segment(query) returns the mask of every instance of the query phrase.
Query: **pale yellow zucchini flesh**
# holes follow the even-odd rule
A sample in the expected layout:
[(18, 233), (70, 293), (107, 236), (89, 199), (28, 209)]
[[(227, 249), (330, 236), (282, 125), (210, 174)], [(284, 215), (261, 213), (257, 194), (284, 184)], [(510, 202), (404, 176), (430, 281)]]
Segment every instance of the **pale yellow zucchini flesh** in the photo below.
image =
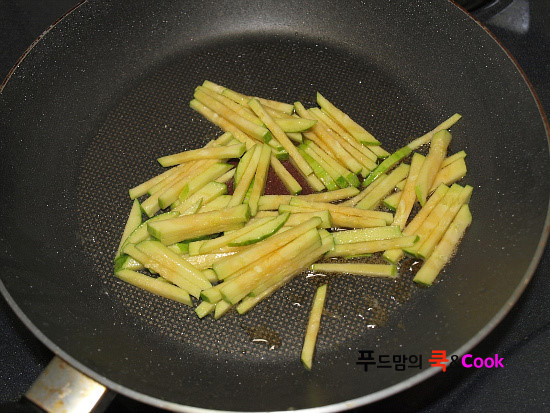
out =
[(393, 225), (396, 225), (403, 229), (413, 208), (416, 198), (416, 194), (415, 189), (418, 176), (424, 162), (425, 157), (417, 153), (415, 153), (412, 158), (410, 169), (405, 182), (396, 210), (394, 218)]
[(382, 277), (395, 278), (397, 275), (397, 268), (395, 265), (387, 264), (352, 263), (351, 263), (320, 263), (311, 265), (311, 269), (316, 272), (352, 274), (376, 277)]
[(247, 250), (230, 257), (224, 258), (214, 263), (213, 268), (220, 280), (226, 278), (235, 272), (260, 259), (271, 252), (287, 244), (297, 237), (305, 233), (312, 228), (317, 228), (322, 222), (321, 218), (317, 217), (313, 217), (285, 232), (277, 234), (271, 237), (267, 238), (264, 242), (253, 245)]
[(430, 286), (437, 277), (445, 265), (450, 259), (455, 251), (467, 228), (472, 223), (472, 216), (470, 212), (468, 204), (464, 204), (459, 211), (432, 254), (425, 262), (415, 276), (413, 280), (415, 283)]
[[(268, 280), (264, 280), (252, 291), (250, 295), (244, 298), (236, 308), (236, 309), (239, 314), (243, 314), (249, 311), (260, 302), (268, 297), (274, 292), (283, 286), (289, 281), (297, 275), (293, 274), (282, 276), (280, 273), (277, 277), (273, 277)], [(319, 231), (321, 235), (322, 243), (320, 247), (303, 250), (297, 261), (306, 268), (325, 254), (329, 250), (332, 248), (333, 244), (330, 234)]]
[(302, 172), (306, 176), (310, 175), (314, 172), (300, 154), (297, 149), (284, 132), (276, 123), (273, 119), (265, 110), (260, 102), (256, 99), (251, 99), (248, 103), (250, 107), (263, 122), (271, 132), (274, 137), (283, 147), (288, 153), (290, 157), (294, 162), (301, 173)]
[(391, 249), (412, 247), (418, 240), (418, 236), (414, 235), (410, 236), (404, 236), (387, 239), (344, 244), (335, 245), (333, 249), (326, 254), (326, 258), (337, 257), (356, 256), (358, 255), (375, 253)]
[(302, 250), (314, 246), (320, 246), (322, 241), (316, 228), (313, 228), (299, 236), (280, 248), (266, 255), (260, 260), (256, 260), (253, 265), (246, 268), (238, 275), (223, 283), (220, 292), (224, 300), (232, 304), (236, 304), (253, 290), (263, 279), (272, 277), (276, 275), (282, 276), (299, 273), (303, 269), (303, 264), (296, 259), (300, 255)]
[(193, 161), (205, 159), (224, 159), (239, 158), (244, 152), (247, 146), (243, 144), (234, 144), (236, 145), (224, 146), (219, 146), (186, 151), (175, 154), (165, 156), (158, 158), (158, 162), (165, 167), (172, 166), (183, 163)]
[(416, 180), (415, 187), (415, 191), (418, 199), (421, 205), (425, 203), (435, 178), (446, 155), (447, 148), (451, 140), (451, 134), (446, 130), (441, 130), (434, 135), (430, 145), (429, 152), (421, 167)]
[(147, 227), (150, 234), (154, 237), (160, 240), (163, 244), (168, 245), (178, 242), (224, 231), (240, 228), (250, 217), (248, 205), (241, 204), (234, 207), (229, 207), (220, 211), (204, 212), (200, 212), (196, 214), (177, 217), (162, 221), (157, 221), (149, 223)]
[(139, 227), (142, 223), (142, 216), (140, 202), (136, 199), (134, 199), (128, 218), (126, 222), (120, 242), (116, 254), (115, 259), (120, 256), (121, 251), (122, 247), (129, 235)]
[(313, 359), (317, 338), (319, 332), (321, 319), (327, 292), (327, 284), (323, 284), (317, 288), (314, 298), (310, 313), (303, 346), (302, 348), (301, 359), (306, 369), (311, 370), (313, 362)]
[(161, 282), (160, 279), (155, 278), (130, 270), (122, 270), (115, 273), (116, 277), (128, 283), (152, 293), (189, 306), (193, 305), (188, 292), (181, 288), (170, 283)]
[(261, 149), (260, 155), (255, 175), (254, 182), (252, 186), (251, 192), (248, 203), (250, 208), (250, 212), (251, 216), (255, 216), (258, 211), (259, 198), (263, 195), (267, 179), (268, 170), (270, 165), (271, 153), (271, 149), (268, 145), (264, 144)]

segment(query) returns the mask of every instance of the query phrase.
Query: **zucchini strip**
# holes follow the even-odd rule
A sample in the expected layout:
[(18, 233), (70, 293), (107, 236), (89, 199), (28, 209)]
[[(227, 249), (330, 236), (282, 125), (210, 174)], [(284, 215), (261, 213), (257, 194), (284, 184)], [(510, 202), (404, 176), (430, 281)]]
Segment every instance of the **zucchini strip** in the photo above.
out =
[(185, 200), (199, 191), (207, 185), (211, 184), (213, 180), (221, 176), (233, 167), (231, 164), (223, 163), (215, 163), (207, 169), (190, 179), (186, 185), (182, 189), (178, 195), (178, 198), (170, 206), (174, 208), (181, 202)]
[(136, 248), (147, 255), (152, 259), (159, 262), (169, 268), (177, 268), (179, 273), (183, 275), (190, 282), (198, 286), (202, 289), (210, 288), (211, 284), (204, 276), (201, 271), (196, 268), (187, 261), (182, 256), (175, 253), (158, 241), (152, 240), (146, 240), (136, 245)]
[(387, 212), (381, 211), (363, 210), (358, 208), (345, 206), (341, 204), (333, 204), (326, 202), (310, 201), (304, 197), (292, 197), (288, 205), (305, 207), (316, 210), (329, 210), (331, 213), (334, 212), (346, 215), (361, 217), (367, 219), (382, 219), (388, 224), (392, 223), (393, 219), (393, 215)]
[(318, 145), (319, 142), (316, 143), (311, 140), (309, 140), (304, 143), (309, 147), (322, 159), (326, 162), (341, 176), (343, 176), (350, 186), (358, 187), (360, 183), (356, 175), (340, 163), (336, 156), (332, 156), (332, 151)]
[[(179, 199), (176, 203), (179, 201), (179, 205), (173, 206), (171, 210), (180, 212), (187, 209), (196, 202), (200, 199), (203, 200), (201, 206), (209, 202), (218, 197), (227, 193), (227, 185), (219, 183), (215, 181), (212, 181), (201, 188), (192, 194), (189, 194), (188, 187), (184, 188), (180, 194)], [(234, 169), (230, 170), (234, 172)]]
[(387, 208), (392, 211), (395, 212), (399, 204), (402, 195), (402, 191), (397, 190), (397, 191), (389, 195), (382, 200), (382, 204)]
[(203, 318), (215, 310), (215, 304), (210, 303), (205, 301), (202, 301), (194, 310), (197, 315), (199, 318)]
[(301, 355), (301, 360), (307, 369), (311, 370), (316, 343), (320, 325), (321, 318), (326, 298), (327, 284), (323, 284), (317, 288), (314, 298), (310, 313)]
[(261, 225), (246, 233), (235, 238), (229, 242), (228, 246), (245, 246), (259, 242), (271, 236), (281, 229), (288, 219), (290, 215), (284, 213), (279, 216), (273, 219), (269, 219)]
[(451, 185), (456, 182), (463, 178), (467, 174), (467, 169), (466, 164), (463, 158), (461, 158), (450, 164), (440, 169), (435, 178), (431, 188), (430, 193), (434, 191), (439, 185), (443, 183), (447, 185)]
[[(360, 173), (363, 167), (357, 160), (348, 153), (348, 151), (344, 148), (337, 135), (322, 122), (319, 122), (312, 127), (312, 131), (330, 147), (333, 148), (334, 153), (342, 164), (344, 165), (356, 175)], [(315, 118), (310, 109), (306, 110), (300, 102), (297, 107), (301, 111), (299, 113), (301, 117), (307, 113), (307, 118), (311, 119)]]
[(152, 293), (189, 306), (192, 306), (192, 302), (188, 292), (181, 288), (167, 282), (159, 281), (163, 278), (154, 278), (132, 270), (124, 269), (115, 273), (115, 276), (121, 280)]
[(153, 186), (158, 184), (168, 178), (178, 173), (185, 167), (181, 165), (178, 167), (172, 168), (134, 187), (129, 190), (129, 195), (131, 199), (137, 198), (148, 193), (148, 192)]
[(298, 225), (314, 217), (319, 217), (322, 221), (319, 227), (322, 228), (328, 228), (332, 227), (333, 223), (333, 218), (328, 210), (322, 210), (324, 211), (319, 211), (301, 212), (291, 213), (288, 219), (285, 224), (285, 226), (293, 227)]
[(131, 257), (127, 255), (122, 255), (114, 259), (114, 269), (115, 273), (121, 270), (132, 270), (136, 271), (144, 268), (142, 264)]
[(250, 212), (251, 216), (255, 216), (258, 210), (258, 204), (260, 196), (263, 195), (267, 179), (267, 175), (270, 164), (271, 153), (271, 149), (268, 145), (264, 144), (261, 149), (260, 155), (255, 174), (254, 181), (250, 195), (248, 203), (250, 207)]
[(234, 176), (236, 171), (235, 168), (232, 168), (224, 174), (218, 178), (215, 179), (215, 182), (220, 183), (225, 183), (231, 180)]
[[(158, 193), (158, 205), (160, 209), (168, 208), (173, 202), (177, 200), (180, 193), (183, 189), (191, 180), (204, 172), (208, 171), (210, 167), (218, 164), (218, 160), (198, 160), (200, 161), (195, 161), (185, 164), (190, 166), (189, 170), (172, 184)], [(225, 173), (229, 168), (224, 171)], [(157, 196), (157, 193), (153, 194)]]
[(313, 202), (323, 202), (327, 203), (336, 201), (340, 201), (354, 196), (360, 192), (356, 187), (350, 186), (352, 187), (348, 187), (333, 191), (315, 194), (301, 195), (297, 198)]
[[(286, 103), (268, 99), (257, 97), (261, 104), (274, 110), (282, 113), (288, 116), (292, 114), (294, 109), (292, 105)], [(240, 93), (227, 88), (225, 88), (222, 93), (225, 96), (244, 106), (247, 106), (247, 104), (252, 97)]]
[(278, 233), (270, 237), (261, 243), (255, 244), (246, 250), (232, 256), (224, 258), (214, 263), (212, 267), (216, 273), (219, 279), (223, 279), (256, 261), (273, 251), (287, 244), (297, 237), (303, 234), (312, 228), (317, 228), (322, 222), (321, 218), (317, 217), (313, 217), (307, 221), (287, 231)]
[(223, 159), (240, 158), (245, 151), (246, 147), (245, 144), (241, 143), (227, 146), (216, 146), (208, 148), (203, 148), (185, 151), (178, 153), (164, 156), (157, 159), (157, 160), (163, 167), (167, 167), (192, 161), (207, 159)]
[[(406, 227), (403, 231), (403, 235), (408, 236), (416, 233), (418, 229), (436, 206), (446, 194), (450, 188), (442, 184), (436, 190), (420, 210)], [(388, 261), (395, 264), (403, 257), (404, 253), (401, 249), (391, 249), (384, 252), (383, 257)]]
[(326, 258), (337, 257), (342, 257), (373, 253), (387, 250), (388, 249), (412, 247), (418, 239), (418, 236), (414, 235), (412, 236), (405, 236), (382, 240), (358, 242), (354, 243), (335, 245), (333, 249), (326, 254)]
[(455, 162), (465, 158), (466, 156), (466, 151), (462, 150), (450, 156), (449, 156), (444, 159), (441, 165), (441, 169), (442, 169)]
[(324, 111), (317, 108), (312, 108), (311, 111), (315, 114), (318, 119), (326, 124), (328, 128), (333, 130), (344, 139), (357, 150), (361, 152), (365, 156), (373, 162), (377, 162), (378, 156), (371, 151), (368, 146), (363, 145), (354, 138), (345, 130), (333, 119), (324, 112)]
[(258, 144), (252, 148), (248, 151), (252, 151), (252, 154), (250, 160), (247, 165), (240, 178), (237, 185), (234, 189), (232, 197), (228, 205), (228, 207), (236, 206), (242, 203), (255, 175), (262, 151), (262, 146)]
[(459, 211), (436, 248), (417, 273), (413, 279), (416, 283), (428, 286), (432, 284), (455, 251), (467, 228), (472, 223), (472, 216), (469, 209), (468, 204), (464, 204)]
[(241, 142), (246, 144), (247, 149), (251, 149), (249, 148), (258, 142), (258, 141), (252, 138), (244, 132), (227, 120), (218, 114), (196, 99), (192, 99), (189, 104), (191, 108), (199, 113), (215, 125), (219, 127), (227, 133), (231, 133), (231, 135)]
[(260, 197), (258, 205), (260, 211), (278, 210), (279, 206), (282, 205), (289, 204), (292, 195), (264, 195)]
[[(358, 162), (362, 165), (364, 171), (368, 172), (376, 167), (377, 156), (373, 152), (369, 150), (370, 154), (372, 154), (372, 159), (367, 156), (361, 151), (360, 151), (339, 133), (337, 130), (341, 128), (327, 115), (318, 108), (310, 108), (308, 111), (313, 117), (322, 122), (323, 125), (326, 131), (330, 132), (331, 136), (338, 141), (344, 150)], [(356, 142), (354, 143), (362, 147), (357, 141), (350, 137), (350, 140)], [(335, 125), (338, 129), (331, 128), (331, 124)]]
[(202, 91), (206, 93), (213, 98), (217, 100), (222, 104), (226, 106), (231, 110), (236, 113), (240, 116), (255, 124), (259, 126), (264, 126), (262, 121), (247, 107), (240, 104), (230, 99), (226, 96), (222, 94), (223, 90), (220, 92), (213, 90), (208, 87), (203, 83), (203, 87)]
[(196, 99), (227, 120), (233, 124), (248, 135), (262, 142), (268, 142), (272, 137), (271, 133), (266, 127), (258, 125), (244, 118), (204, 92), (200, 86), (195, 89), (194, 98)]
[(311, 268), (314, 272), (337, 273), (343, 273), (361, 275), (366, 276), (379, 277), (396, 278), (397, 274), (397, 269), (396, 265), (386, 264), (349, 263), (316, 263), (311, 266)]
[(228, 312), (234, 306), (222, 300), (215, 304), (214, 317), (216, 320), (220, 318)]
[(227, 233), (220, 237), (214, 238), (210, 240), (205, 241), (200, 247), (199, 252), (201, 254), (207, 254), (229, 245), (232, 241), (263, 225), (267, 222), (271, 221), (275, 219), (275, 217), (265, 217), (248, 223), (243, 227), (235, 231), (231, 231), (230, 233)]
[(298, 273), (305, 269), (303, 262), (295, 266), (296, 257), (300, 256), (302, 250), (314, 244), (320, 246), (322, 242), (319, 234), (316, 228), (312, 228), (284, 246), (272, 252), (245, 269), (237, 276), (222, 283), (222, 287), (220, 287), (220, 292), (224, 300), (234, 305), (252, 291), (259, 283), (263, 279), (267, 279), (275, 275), (283, 276), (293, 273)]
[(418, 258), (427, 259), (432, 253), (435, 247), (439, 242), (448, 227), (451, 223), (458, 212), (462, 205), (468, 203), (472, 193), (473, 187), (469, 186), (464, 187), (461, 193), (440, 220), (437, 227), (430, 233), (428, 237), (423, 240), (416, 248)]
[(412, 141), (407, 145), (411, 150), (415, 150), (424, 145), (430, 142), (435, 134), (442, 130), (446, 130), (450, 128), (463, 117), (460, 114), (456, 113), (446, 120), (437, 126), (432, 130), (424, 135)]
[(221, 211), (201, 212), (192, 215), (188, 215), (165, 220), (148, 223), (147, 228), (150, 234), (166, 245), (206, 235), (215, 234), (223, 231), (240, 228), (250, 218), (248, 205), (241, 204), (237, 206), (225, 209)]
[(171, 211), (161, 214), (157, 215), (147, 220), (141, 224), (127, 237), (125, 241), (121, 247), (121, 252), (129, 244), (136, 244), (140, 242), (150, 238), (150, 234), (147, 230), (148, 223), (160, 220), (170, 219), (179, 216), (179, 212)]
[(221, 195), (215, 198), (207, 203), (202, 205), (198, 212), (203, 213), (201, 212), (205, 212), (218, 211), (223, 209), (226, 208), (232, 196), (227, 194), (225, 195)]
[(349, 182), (342, 175), (338, 173), (334, 167), (327, 162), (321, 157), (306, 143), (303, 144), (298, 147), (301, 149), (309, 156), (319, 164), (326, 172), (335, 182), (340, 188), (345, 188), (349, 186)]
[(384, 181), (380, 183), (362, 199), (357, 203), (356, 207), (362, 209), (373, 209), (378, 206), (381, 200), (394, 189), (397, 184), (409, 174), (410, 166), (406, 164), (400, 164), (388, 175)]
[(402, 229), (404, 228), (414, 205), (416, 198), (415, 187), (418, 175), (425, 159), (422, 155), (415, 153), (412, 158), (409, 173), (406, 179), (406, 182), (399, 200), (394, 217), (393, 225), (397, 225)]
[(418, 174), (415, 187), (415, 191), (418, 199), (421, 205), (424, 205), (436, 176), (445, 157), (449, 143), (450, 143), (452, 138), (450, 133), (446, 130), (441, 130), (434, 135), (430, 145), (429, 153), (426, 157)]
[(282, 146), (288, 153), (290, 158), (296, 166), (299, 171), (306, 177), (312, 174), (314, 172), (300, 154), (297, 149), (284, 132), (275, 122), (271, 116), (266, 112), (259, 100), (253, 98), (247, 103), (250, 107), (261, 120), (262, 120), (273, 136)]
[(371, 134), (355, 122), (345, 113), (330, 102), (317, 91), (316, 98), (317, 102), (324, 112), (326, 113), (338, 123), (354, 137), (358, 141), (365, 145), (380, 145), (380, 142)]
[[(424, 241), (439, 225), (444, 216), (451, 207), (461, 199), (464, 193), (463, 189), (460, 185), (454, 184), (447, 192), (440, 202), (437, 204), (415, 233), (419, 236), (419, 241), (418, 246), (420, 246)], [(415, 246), (411, 247), (408, 247), (404, 249), (409, 255), (417, 256), (418, 248)]]
[(122, 247), (129, 235), (142, 224), (142, 213), (140, 204), (138, 200), (134, 199), (129, 215), (126, 222), (120, 242), (116, 252), (115, 259), (120, 256)]
[(386, 225), (386, 220), (379, 218), (363, 218), (359, 216), (354, 216), (340, 213), (336, 212), (331, 212), (332, 221), (334, 226), (344, 228), (365, 228), (378, 227)]
[(387, 179), (388, 175), (382, 174), (378, 179), (364, 189), (358, 194), (350, 199), (341, 204), (345, 206), (354, 207), (373, 191)]
[(333, 191), (339, 188), (334, 180), (327, 172), (314, 158), (310, 156), (300, 147), (298, 147), (298, 150), (302, 157), (303, 157), (313, 170), (314, 173), (317, 177), (327, 189), (329, 191)]
[[(360, 164), (347, 153), (333, 133), (333, 132), (328, 129), (325, 124), (319, 122), (312, 126), (310, 132), (304, 133), (304, 136), (313, 141), (323, 144), (323, 149), (330, 154), (349, 170), (356, 174), (360, 172), (362, 168)], [(294, 104), (296, 112), (303, 118), (310, 119), (315, 119), (311, 113), (299, 102), (295, 102)]]
[[(302, 250), (299, 257), (296, 258), (296, 263), (303, 266), (303, 268), (307, 268), (321, 257), (334, 246), (331, 234), (325, 230), (322, 229), (318, 230), (321, 237), (321, 246), (312, 245), (309, 247)], [(263, 279), (242, 302), (246, 301), (250, 298), (256, 298), (262, 296), (259, 300), (253, 300), (257, 303), (266, 297), (267, 290), (270, 290), (273, 286), (278, 285), (280, 287), (292, 279), (296, 274), (285, 275), (277, 274), (277, 275), (268, 279)], [(242, 310), (243, 306), (239, 309)]]
[(142, 264), (146, 268), (153, 271), (172, 283), (185, 290), (194, 297), (199, 298), (202, 288), (194, 282), (187, 271), (181, 270), (171, 262), (160, 261), (137, 249), (135, 245), (129, 244), (124, 248), (123, 252)]
[(361, 242), (394, 238), (402, 236), (401, 230), (396, 226), (381, 226), (383, 227), (378, 227), (358, 229), (341, 231), (337, 231), (332, 234), (335, 245), (342, 244)]
[(298, 194), (302, 192), (302, 188), (300, 184), (296, 180), (288, 171), (280, 161), (272, 154), (270, 164), (274, 171), (290, 194), (294, 195)]
[(186, 257), (186, 260), (192, 265), (198, 269), (203, 270), (212, 268), (213, 263), (225, 257), (231, 256), (236, 254), (238, 252), (234, 251), (235, 252), (221, 252), (204, 254)]

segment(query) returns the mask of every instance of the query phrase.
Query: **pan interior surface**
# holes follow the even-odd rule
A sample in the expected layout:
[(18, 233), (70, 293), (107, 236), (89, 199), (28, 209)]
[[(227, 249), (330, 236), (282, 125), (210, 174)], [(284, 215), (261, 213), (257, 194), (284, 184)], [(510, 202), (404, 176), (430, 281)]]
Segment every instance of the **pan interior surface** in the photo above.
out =
[[(85, 252), (108, 294), (115, 299), (117, 319), (133, 320), (157, 335), (159, 341), (171, 341), (181, 349), (177, 352), (193, 355), (202, 380), (216, 380), (209, 374), (211, 369), (222, 369), (224, 376), (231, 376), (254, 365), (252, 378), (269, 371), (269, 377), (283, 380), (288, 369), (301, 369), (299, 357), (311, 301), (317, 284), (329, 282), (330, 290), (316, 356), (324, 364), (333, 365), (336, 358), (349, 365), (358, 354), (349, 348), (353, 342), (361, 342), (372, 347), (385, 334), (377, 330), (397, 323), (394, 312), (418, 289), (412, 283), (411, 271), (403, 271), (404, 276), (396, 280), (373, 279), (343, 275), (331, 277), (320, 275), (304, 274), (244, 317), (234, 312), (215, 322), (211, 317), (199, 320), (192, 309), (148, 294), (115, 279), (112, 274), (112, 260), (130, 203), (126, 190), (161, 172), (156, 160), (159, 156), (201, 146), (222, 132), (188, 107), (194, 87), (209, 79), (248, 94), (301, 101), (308, 106), (314, 105), (315, 90), (329, 89), (336, 97), (345, 94), (348, 107), (359, 109), (368, 116), (370, 129), (386, 137), (387, 149), (394, 148), (403, 138), (419, 135), (428, 122), (419, 101), (366, 61), (344, 51), (309, 41), (281, 37), (276, 39), (254, 36), (244, 39), (215, 42), (163, 63), (133, 83), (111, 112), (89, 145), (83, 162), (78, 185), (79, 230)], [(224, 409), (232, 402), (220, 398), (218, 405), (215, 394), (209, 398), (210, 408)], [(273, 56), (286, 64), (284, 72), (275, 68)], [(297, 73), (292, 79), (287, 79), (288, 73)], [(338, 79), (339, 83), (331, 85), (330, 79)], [(300, 380), (308, 380), (298, 370)], [(192, 404), (189, 395), (185, 395), (185, 401)], [(399, 95), (403, 102), (391, 98)], [(346, 369), (357, 369), (351, 363)], [(360, 90), (349, 93), (355, 86)]]
[[(333, 11), (333, 4), (302, 3), (286, 14), (282, 5), (267, 2), (257, 9), (243, 10), (228, 2), (187, 4), (184, 10), (168, 2), (129, 5), (99, 1), (86, 3), (66, 18), (29, 52), (0, 95), (1, 149), (6, 156), (2, 168), (6, 208), (2, 213), (2, 284), (11, 303), (41, 339), (93, 377), (132, 397), (173, 410), (213, 409), (247, 411), (300, 409), (322, 407), (341, 410), (369, 402), (426, 376), (431, 350), (446, 349), (449, 354), (474, 344), (513, 303), (531, 275), (545, 231), (550, 190), (547, 134), (531, 92), (511, 61), (485, 33), (450, 3), (427, 8), (401, 3), (373, 2), (368, 9), (351, 1)], [(221, 132), (188, 107), (194, 88), (206, 79), (255, 95), (312, 106), (318, 90), (374, 134), (390, 152), (459, 111), (464, 117), (454, 128), (450, 153), (465, 149), (469, 171), (465, 182), (475, 187), (471, 205), (474, 221), (457, 254), (434, 287), (421, 290), (411, 283), (413, 261), (405, 263), (396, 282), (344, 276), (326, 278), (301, 276), (245, 317), (230, 314), (220, 320), (198, 320), (192, 309), (158, 298), (117, 281), (112, 274), (112, 261), (130, 205), (127, 189), (162, 171), (156, 162), (158, 156), (202, 146)], [(298, 360), (301, 341), (315, 285), (328, 279), (330, 291), (313, 369), (307, 373)], [(424, 369), (366, 369), (357, 363), (360, 350), (393, 356), (422, 355)]]

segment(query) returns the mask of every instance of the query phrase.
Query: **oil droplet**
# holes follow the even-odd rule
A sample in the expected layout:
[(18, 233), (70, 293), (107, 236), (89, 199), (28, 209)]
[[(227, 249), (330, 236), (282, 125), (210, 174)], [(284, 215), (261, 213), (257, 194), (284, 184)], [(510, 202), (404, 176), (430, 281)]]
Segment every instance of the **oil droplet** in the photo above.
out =
[(289, 293), (287, 296), (287, 298), (292, 304), (292, 306), (297, 307), (302, 307), (304, 303), (304, 297), (301, 295), (293, 293)]
[(265, 325), (258, 326), (241, 326), (248, 334), (250, 339), (253, 343), (261, 343), (266, 344), (269, 350), (274, 350), (280, 347), (282, 341), (279, 334), (269, 328)]

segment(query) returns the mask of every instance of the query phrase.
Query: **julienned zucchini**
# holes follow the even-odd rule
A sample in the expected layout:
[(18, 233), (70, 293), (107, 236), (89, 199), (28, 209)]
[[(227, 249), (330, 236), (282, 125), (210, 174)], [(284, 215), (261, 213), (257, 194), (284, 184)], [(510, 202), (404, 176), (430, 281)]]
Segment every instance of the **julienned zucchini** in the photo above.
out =
[(219, 196), (227, 193), (227, 185), (213, 181), (212, 181), (194, 193), (190, 195), (187, 187), (180, 193), (179, 200), (175, 202), (171, 208), (171, 210), (181, 212), (186, 210), (198, 201), (202, 199), (201, 206), (209, 202)]
[[(244, 95), (208, 81), (196, 89), (190, 106), (226, 132), (202, 148), (163, 157), (158, 160), (164, 166), (178, 165), (130, 190), (131, 199), (135, 199), (116, 253), (115, 274), (122, 280), (168, 298), (192, 305), (190, 295), (202, 299), (194, 309), (200, 318), (212, 314), (216, 320), (232, 309), (244, 314), (307, 267), (318, 271), (394, 278), (404, 250), (426, 261), (415, 278), (416, 283), (430, 285), (450, 257), (471, 219), (467, 205), (472, 187), (447, 186), (462, 178), (467, 173), (463, 150), (445, 159), (450, 136), (448, 130), (461, 116), (453, 116), (433, 130), (390, 155), (373, 136), (320, 94), (316, 96), (320, 108), (306, 109), (299, 101), (292, 105)], [(392, 265), (351, 262), (317, 262), (322, 257), (366, 257), (385, 250), (384, 256)], [(291, 195), (262, 195), (271, 167)], [(297, 197), (303, 188), (281, 162), (286, 156), (315, 193)], [(302, 358), (306, 367), (311, 369), (316, 333), (307, 332)], [(311, 319), (315, 330), (325, 299), (326, 287), (319, 288)], [(415, 152), (410, 166), (400, 162), (420, 146), (432, 142), (426, 159)], [(409, 223), (408, 215), (417, 197), (423, 207)], [(376, 210), (381, 201), (397, 214)], [(237, 167), (219, 160), (237, 158)], [(173, 211), (155, 216), (159, 210), (168, 207)], [(134, 271), (147, 268), (153, 277)], [(142, 212), (151, 218), (142, 222)], [(363, 177), (363, 191), (357, 189)], [(150, 195), (140, 202), (135, 198)]]
[(137, 228), (142, 224), (142, 213), (140, 204), (138, 200), (134, 199), (122, 236), (117, 251), (116, 258), (120, 256), (121, 249), (124, 243), (130, 234)]
[(177, 286), (170, 283), (162, 282), (160, 278), (155, 278), (127, 269), (116, 271), (115, 276), (120, 279), (135, 286), (161, 296), (184, 304), (189, 306), (193, 306), (189, 293), (185, 290)]
[(317, 288), (313, 301), (310, 313), (302, 350), (301, 359), (307, 370), (311, 370), (312, 366), (314, 352), (318, 334), (325, 301), (326, 300), (327, 284), (323, 284)]
[(201, 213), (168, 219), (167, 220), (150, 222), (147, 226), (148, 232), (154, 237), (160, 240), (163, 244), (167, 245), (204, 235), (213, 234), (241, 227), (250, 217), (250, 213), (248, 205), (241, 204), (237, 206), (228, 208), (220, 211), (216, 211)]
[(387, 239), (396, 238), (402, 236), (402, 232), (398, 226), (383, 226), (381, 227), (373, 227), (369, 228), (339, 231), (333, 233), (333, 238), (336, 245), (368, 241)]
[(279, 276), (292, 273), (295, 274), (301, 271), (304, 264), (296, 260), (302, 250), (309, 248), (312, 245), (320, 246), (322, 241), (316, 228), (314, 227), (303, 233), (286, 244), (274, 250), (269, 251), (261, 260), (255, 260), (253, 265), (246, 267), (240, 270), (240, 274), (223, 283), (220, 292), (224, 300), (234, 305), (251, 292), (259, 283), (262, 279), (271, 277), (275, 275)]
[(429, 194), (430, 189), (440, 168), (441, 164), (445, 158), (448, 146), (452, 138), (450, 133), (446, 130), (441, 130), (434, 135), (430, 144), (430, 148), (428, 154), (425, 159), (419, 172), (416, 180), (415, 191), (418, 199), (421, 205), (424, 205)]
[(280, 215), (280, 216), (266, 222), (262, 225), (234, 239), (227, 244), (230, 246), (244, 246), (259, 242), (272, 235), (278, 231), (287, 221), (291, 213), (284, 213)]
[(254, 221), (249, 221), (246, 225), (239, 229), (232, 231), (226, 231), (222, 236), (213, 238), (202, 243), (199, 247), (199, 253), (202, 254), (210, 253), (214, 251), (217, 251), (222, 248), (229, 245), (231, 241), (244, 235), (271, 220), (276, 219), (273, 217), (264, 217), (266, 218), (261, 218)]
[(416, 283), (428, 286), (432, 284), (440, 272), (456, 250), (457, 246), (464, 234), (467, 228), (472, 223), (472, 216), (470, 212), (468, 204), (464, 204), (459, 211), (432, 254), (424, 263), (413, 279)]
[(319, 263), (311, 265), (311, 269), (315, 272), (338, 273), (362, 275), (376, 277), (382, 277), (395, 278), (397, 275), (397, 268), (395, 265), (387, 264), (352, 263)]
[(160, 214), (149, 219), (141, 224), (131, 232), (129, 236), (125, 240), (122, 244), (120, 250), (122, 253), (126, 245), (131, 244), (135, 244), (147, 239), (151, 236), (148, 231), (148, 224), (156, 221), (160, 221), (174, 218), (180, 215), (178, 214), (180, 213), (173, 211), (161, 214)]
[(224, 279), (255, 261), (259, 260), (271, 252), (280, 248), (299, 236), (311, 229), (319, 227), (323, 221), (318, 217), (312, 217), (306, 221), (287, 231), (274, 235), (242, 252), (215, 262), (212, 267), (216, 273), (219, 279)]
[(195, 297), (199, 297), (201, 291), (205, 288), (202, 288), (190, 279), (187, 271), (179, 268), (174, 262), (168, 261), (162, 258), (153, 257), (137, 248), (135, 245), (131, 244), (124, 248), (124, 253), (130, 256), (140, 263), (146, 268), (153, 271), (174, 284), (187, 291), (187, 292)]

